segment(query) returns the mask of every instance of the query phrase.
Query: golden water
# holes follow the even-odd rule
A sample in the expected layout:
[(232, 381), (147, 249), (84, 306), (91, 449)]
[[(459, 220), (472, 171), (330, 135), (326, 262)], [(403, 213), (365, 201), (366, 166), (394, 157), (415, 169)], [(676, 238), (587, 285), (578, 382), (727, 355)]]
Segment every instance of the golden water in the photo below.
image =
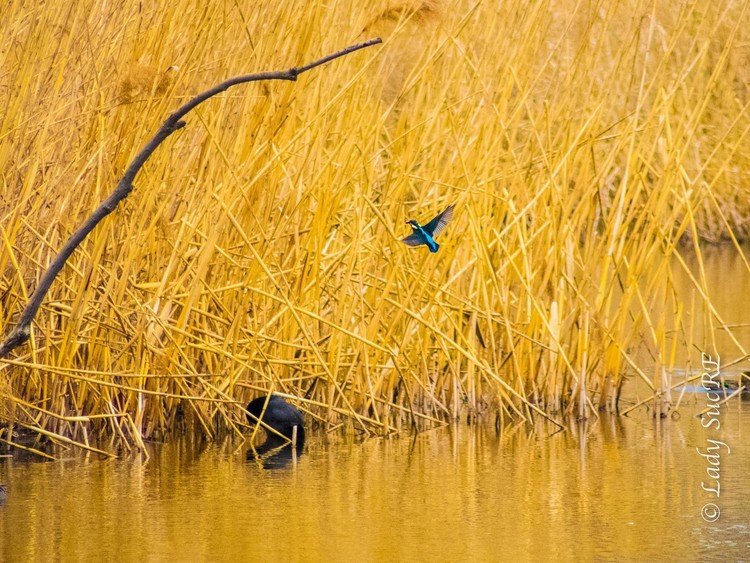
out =
[[(74, 460), (52, 463), (0, 463), (0, 478), (9, 485), (8, 501), (0, 510), (0, 560), (49, 560), (342, 560), (540, 560), (553, 557), (565, 560), (735, 559), (750, 554), (750, 403), (726, 405), (720, 437), (732, 450), (721, 455), (721, 499), (713, 499), (700, 487), (707, 480), (705, 460), (697, 452), (711, 436), (684, 408), (681, 420), (652, 421), (648, 416), (608, 418), (549, 436), (522, 426), (497, 434), (492, 428), (463, 426), (429, 432), (414, 439), (374, 439), (359, 443), (323, 443), (319, 438), (311, 440), (307, 452), (289, 467), (271, 472), (247, 460), (227, 444), (199, 448), (182, 441), (157, 448), (148, 462), (137, 456), (114, 461)], [(718, 522), (710, 524), (701, 519), (701, 506), (712, 499), (723, 510)]]

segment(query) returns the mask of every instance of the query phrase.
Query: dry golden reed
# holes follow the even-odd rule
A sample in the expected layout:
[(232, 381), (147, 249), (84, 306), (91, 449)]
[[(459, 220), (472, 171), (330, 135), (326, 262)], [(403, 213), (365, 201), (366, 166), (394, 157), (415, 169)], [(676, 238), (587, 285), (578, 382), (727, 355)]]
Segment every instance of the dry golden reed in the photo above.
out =
[[(0, 414), (7, 422), (88, 444), (106, 438), (130, 447), (184, 428), (206, 434), (244, 430), (242, 405), (262, 391), (285, 393), (325, 427), (381, 434), (432, 426), (457, 417), (490, 413), (499, 420), (591, 415), (614, 408), (625, 377), (636, 376), (657, 392), (670, 384), (662, 375), (675, 362), (675, 347), (691, 347), (689, 312), (674, 294), (674, 271), (683, 267), (694, 275), (695, 308), (705, 308), (711, 328), (725, 328), (733, 341), (730, 357), (745, 358), (748, 352), (712, 307), (701, 271), (700, 241), (727, 241), (736, 246), (750, 235), (749, 32), (747, 2), (702, 0), (676, 5), (636, 0), (621, 2), (409, 2), (372, 5), (360, 2), (211, 2), (175, 0), (165, 8), (130, 1), (57, 0), (40, 4), (8, 0), (0, 20), (0, 196), (0, 326), (7, 335), (45, 267), (68, 236), (114, 187), (125, 167), (169, 112), (191, 96), (231, 76), (298, 65), (380, 33), (385, 42), (302, 76), (297, 83), (272, 82), (241, 86), (209, 101), (188, 116), (188, 125), (160, 148), (136, 180), (134, 192), (81, 246), (58, 277), (37, 319), (32, 341), (0, 366)], [(458, 207), (436, 255), (402, 246), (408, 218), (426, 219), (452, 202)], [(684, 256), (696, 252), (699, 266), (687, 266)]]

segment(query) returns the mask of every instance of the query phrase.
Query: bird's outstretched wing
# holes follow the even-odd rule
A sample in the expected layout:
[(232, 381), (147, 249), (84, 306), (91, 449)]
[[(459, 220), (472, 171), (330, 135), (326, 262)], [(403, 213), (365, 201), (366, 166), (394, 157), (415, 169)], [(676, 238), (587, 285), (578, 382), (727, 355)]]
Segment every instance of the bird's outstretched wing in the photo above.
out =
[(444, 211), (433, 218), (430, 222), (423, 226), (423, 229), (433, 237), (437, 237), (445, 228), (450, 221), (452, 220), (453, 216), (454, 205), (449, 205)]
[(414, 233), (402, 239), (402, 242), (410, 246), (418, 246), (425, 243), (421, 236), (416, 233)]

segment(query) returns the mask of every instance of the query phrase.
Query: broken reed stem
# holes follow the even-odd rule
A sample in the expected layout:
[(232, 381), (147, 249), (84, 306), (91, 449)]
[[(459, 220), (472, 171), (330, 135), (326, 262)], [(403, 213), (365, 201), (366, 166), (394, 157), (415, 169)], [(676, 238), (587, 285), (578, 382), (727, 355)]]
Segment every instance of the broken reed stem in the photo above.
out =
[(250, 74), (232, 78), (223, 82), (191, 99), (168, 117), (153, 137), (135, 157), (112, 193), (89, 217), (79, 229), (71, 236), (46, 270), (23, 312), (17, 325), (10, 333), (0, 347), (0, 359), (8, 357), (11, 351), (29, 340), (31, 329), (31, 325), (42, 303), (54, 280), (74, 251), (81, 243), (105, 217), (114, 211), (118, 204), (130, 194), (136, 176), (145, 163), (158, 147), (172, 134), (186, 125), (182, 118), (203, 102), (235, 85), (264, 80), (280, 80), (295, 81), (300, 74), (359, 50), (383, 42), (379, 37), (355, 44), (300, 67), (293, 67), (288, 70)]

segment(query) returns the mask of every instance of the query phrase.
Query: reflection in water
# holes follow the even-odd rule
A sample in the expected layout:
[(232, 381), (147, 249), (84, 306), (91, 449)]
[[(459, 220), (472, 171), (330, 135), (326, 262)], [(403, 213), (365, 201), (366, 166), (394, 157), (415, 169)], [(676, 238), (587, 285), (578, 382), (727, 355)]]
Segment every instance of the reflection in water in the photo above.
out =
[[(553, 435), (551, 428), (519, 425), (498, 433), (489, 425), (450, 427), (403, 439), (371, 439), (358, 443), (322, 436), (309, 436), (305, 457), (273, 473), (247, 462), (235, 442), (205, 445), (182, 441), (159, 446), (147, 463), (140, 457), (111, 461), (79, 459), (53, 463), (0, 462), (0, 480), (13, 492), (0, 510), (0, 560), (42, 558), (85, 560), (103, 559), (252, 560), (294, 559), (477, 560), (519, 559), (654, 560), (738, 559), (750, 552), (748, 509), (750, 505), (750, 445), (744, 437), (750, 433), (750, 403), (736, 400), (725, 405), (720, 435), (708, 432), (686, 406), (679, 421), (654, 419), (649, 416), (606, 417), (571, 426)], [(709, 499), (700, 482), (707, 481), (705, 460), (695, 450), (705, 448), (706, 438), (719, 436), (732, 450), (721, 459), (721, 518), (712, 525), (701, 520), (700, 509)]]
[(246, 456), (247, 461), (259, 463), (265, 469), (281, 469), (286, 467), (291, 463), (297, 461), (298, 451), (301, 456), (300, 448), (295, 448), (290, 444), (283, 446), (270, 447), (266, 443), (256, 448), (252, 447), (248, 449)]
[[(750, 256), (750, 246), (743, 247), (744, 258), (732, 245), (702, 248), (702, 264), (693, 253), (682, 251), (687, 272), (683, 271), (677, 260), (673, 262), (675, 273), (674, 279), (678, 302), (684, 306), (683, 320), (684, 328), (688, 330), (687, 343), (678, 334), (675, 350), (675, 366), (701, 371), (700, 349), (714, 356), (719, 356), (723, 363), (735, 358), (744, 356), (746, 352), (741, 349), (750, 339), (750, 301), (739, 297), (750, 294), (750, 276), (746, 264), (746, 257)], [(700, 295), (704, 291), (710, 298), (712, 306), (710, 310), (701, 304)], [(733, 377), (739, 376), (739, 372), (732, 372)], [(731, 329), (731, 335), (723, 325)]]

